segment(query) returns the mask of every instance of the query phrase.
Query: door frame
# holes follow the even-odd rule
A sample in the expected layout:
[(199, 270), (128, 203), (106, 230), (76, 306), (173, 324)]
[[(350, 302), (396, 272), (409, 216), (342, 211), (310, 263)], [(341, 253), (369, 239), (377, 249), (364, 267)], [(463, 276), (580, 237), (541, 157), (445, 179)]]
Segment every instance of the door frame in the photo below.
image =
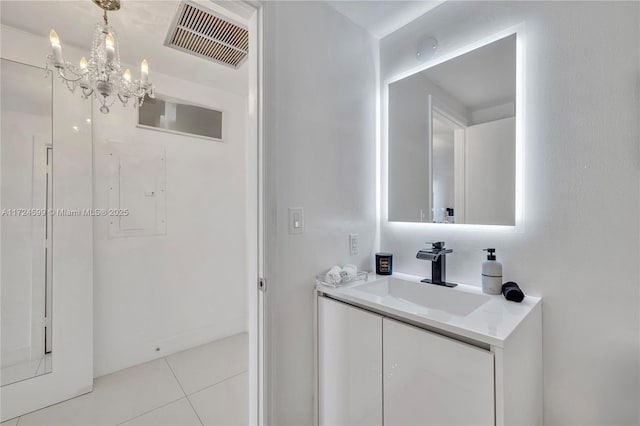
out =
[[(246, 243), (248, 306), (249, 366), (249, 425), (262, 425), (267, 424), (265, 396), (266, 392), (265, 373), (265, 301), (266, 285), (259, 284), (266, 282), (264, 267), (265, 250), (264, 245), (264, 180), (263, 113), (263, 3), (258, 0), (242, 0), (235, 2), (220, 0), (213, 0), (214, 10), (219, 7), (223, 14), (245, 24), (249, 32), (249, 50), (246, 62), (249, 73), (249, 85), (247, 106), (248, 122), (246, 161), (247, 178), (246, 195)], [(205, 0), (194, 0), (207, 8), (213, 7)]]
[(264, 266), (265, 251), (264, 246), (264, 165), (263, 126), (263, 4), (259, 1), (245, 0), (240, 4), (250, 10), (249, 25), (249, 53), (247, 61), (249, 68), (249, 93), (248, 100), (249, 128), (247, 158), (248, 184), (247, 199), (247, 231), (248, 239), (247, 249), (248, 267), (249, 339), (249, 425), (263, 425), (267, 423), (265, 399), (265, 312), (266, 280)]

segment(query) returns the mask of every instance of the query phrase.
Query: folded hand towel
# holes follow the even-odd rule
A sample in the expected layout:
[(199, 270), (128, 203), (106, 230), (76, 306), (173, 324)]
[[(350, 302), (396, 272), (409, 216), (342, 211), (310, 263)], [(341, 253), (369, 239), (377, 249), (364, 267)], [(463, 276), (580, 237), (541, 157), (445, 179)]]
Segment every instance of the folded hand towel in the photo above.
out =
[(352, 264), (346, 264), (342, 269), (340, 273), (343, 282), (347, 282), (352, 280), (355, 279), (357, 272), (357, 266), (356, 266)]
[(340, 283), (342, 279), (341, 274), (342, 269), (338, 266), (333, 266), (326, 274), (325, 279), (327, 283), (332, 284), (338, 284)]

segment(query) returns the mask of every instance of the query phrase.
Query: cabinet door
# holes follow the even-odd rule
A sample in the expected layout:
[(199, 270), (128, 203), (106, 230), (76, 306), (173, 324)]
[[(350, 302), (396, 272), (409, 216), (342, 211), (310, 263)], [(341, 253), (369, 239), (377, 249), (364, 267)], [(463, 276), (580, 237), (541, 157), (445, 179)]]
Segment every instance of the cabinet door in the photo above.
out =
[(494, 362), (492, 353), (418, 328), (385, 318), (383, 322), (384, 396), (384, 422), (385, 426), (409, 425), (495, 425), (494, 406)]
[(382, 425), (382, 317), (324, 297), (318, 297), (318, 347), (319, 375), (318, 379), (319, 391), (319, 425), (365, 425), (369, 426)]

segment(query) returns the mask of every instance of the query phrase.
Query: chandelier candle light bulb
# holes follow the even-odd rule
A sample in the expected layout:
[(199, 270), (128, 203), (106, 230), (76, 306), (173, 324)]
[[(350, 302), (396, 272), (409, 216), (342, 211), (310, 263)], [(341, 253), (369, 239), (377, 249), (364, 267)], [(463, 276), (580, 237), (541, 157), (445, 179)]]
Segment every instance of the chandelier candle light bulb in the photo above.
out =
[(131, 71), (127, 68), (124, 73), (123, 75), (124, 79), (128, 82), (131, 82)]
[(89, 89), (88, 80), (88, 63), (87, 59), (83, 56), (80, 61), (79, 65), (80, 69), (80, 72), (82, 75), (79, 85), (83, 90), (85, 90)]
[(115, 41), (113, 36), (111, 33), (107, 33), (105, 40), (106, 54), (107, 62), (110, 63), (113, 61), (115, 53)]
[(50, 34), (50, 42), (52, 47), (53, 53), (54, 64), (57, 65), (63, 64), (63, 59), (61, 47), (60, 40), (55, 30), (51, 29)]
[(141, 66), (141, 83), (144, 85), (148, 84), (148, 76), (149, 68), (148, 63), (146, 59), (142, 61)]

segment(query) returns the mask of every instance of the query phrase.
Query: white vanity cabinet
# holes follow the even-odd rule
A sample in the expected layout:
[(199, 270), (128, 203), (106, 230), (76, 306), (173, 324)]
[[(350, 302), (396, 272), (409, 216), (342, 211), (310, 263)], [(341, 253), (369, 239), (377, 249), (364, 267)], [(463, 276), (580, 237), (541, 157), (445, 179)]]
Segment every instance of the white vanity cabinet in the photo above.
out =
[(494, 400), (494, 356), (489, 350), (478, 348), (386, 317), (383, 321), (384, 425), (495, 425)]
[(364, 310), (352, 307), (346, 304), (322, 297), (318, 301), (318, 320), (322, 325), (318, 331), (318, 384), (319, 388), (318, 409), (319, 423), (323, 425), (356, 425), (369, 426), (382, 425), (382, 317)]
[[(376, 277), (363, 284), (335, 289), (319, 286), (316, 292), (317, 308), (316, 348), (317, 352), (317, 423), (324, 426), (351, 425), (383, 425), (387, 426), (414, 425), (542, 425), (542, 312), (540, 298), (528, 297), (522, 304), (510, 303), (500, 296), (484, 296), (476, 289), (463, 287), (459, 290), (428, 288), (417, 280), (415, 288), (427, 297), (423, 300), (404, 293), (398, 277), (386, 278)], [(482, 303), (471, 310), (459, 308), (471, 295), (478, 296)], [(424, 309), (427, 302), (441, 309)], [(446, 308), (449, 299), (455, 307)]]
[(468, 345), (325, 297), (319, 297), (318, 302), (318, 347), (319, 425), (349, 425), (494, 425), (494, 383), (493, 356), (491, 352)]

